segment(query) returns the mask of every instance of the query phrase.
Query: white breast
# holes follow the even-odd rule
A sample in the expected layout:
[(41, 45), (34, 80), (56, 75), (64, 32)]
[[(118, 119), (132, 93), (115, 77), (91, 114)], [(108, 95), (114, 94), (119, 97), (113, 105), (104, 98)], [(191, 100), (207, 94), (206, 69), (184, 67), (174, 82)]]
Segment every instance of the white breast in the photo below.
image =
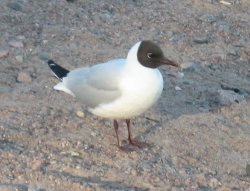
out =
[(122, 96), (113, 102), (106, 104), (101, 104), (96, 108), (90, 110), (94, 114), (103, 117), (115, 119), (120, 119), (120, 118), (124, 119), (133, 117), (139, 115), (144, 112), (148, 109), (157, 101), (160, 96), (162, 92), (163, 86), (163, 81), (161, 73), (158, 69), (153, 69), (139, 66), (137, 68), (133, 66), (126, 69), (121, 77), (120, 88), (122, 92)]

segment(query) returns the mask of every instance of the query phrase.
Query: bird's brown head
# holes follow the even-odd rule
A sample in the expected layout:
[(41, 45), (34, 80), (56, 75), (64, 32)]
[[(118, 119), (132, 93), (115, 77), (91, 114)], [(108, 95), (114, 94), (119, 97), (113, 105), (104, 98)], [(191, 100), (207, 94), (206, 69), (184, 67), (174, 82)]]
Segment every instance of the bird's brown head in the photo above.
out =
[(142, 41), (139, 47), (137, 54), (138, 61), (144, 66), (150, 68), (156, 68), (162, 65), (170, 65), (175, 67), (179, 67), (179, 65), (173, 61), (170, 60), (165, 57), (160, 47), (156, 44), (151, 41), (147, 41)]

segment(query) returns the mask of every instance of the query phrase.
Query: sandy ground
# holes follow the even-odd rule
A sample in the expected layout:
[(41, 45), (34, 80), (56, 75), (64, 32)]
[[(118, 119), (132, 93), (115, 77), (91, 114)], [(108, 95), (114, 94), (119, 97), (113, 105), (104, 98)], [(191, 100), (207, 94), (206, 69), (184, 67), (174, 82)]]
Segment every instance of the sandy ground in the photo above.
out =
[[(191, 190), (211, 191), (250, 190), (250, 39), (250, 0), (228, 0), (224, 3), (216, 0), (186, 0), (181, 1), (163, 0), (159, 1), (139, 0), (106, 0), (102, 1), (80, 0), (71, 1), (59, 0), (45, 0), (41, 1), (31, 0), (0, 0), (0, 160), (0, 191), (21, 191), (108, 190), (170, 190), (174, 191)], [(165, 83), (162, 97), (148, 112), (132, 120), (133, 132), (137, 139), (148, 142), (151, 146), (128, 153), (118, 150), (111, 120), (102, 119), (88, 113), (86, 109), (70, 96), (52, 89), (57, 82), (47, 66), (46, 59), (52, 58), (63, 66), (69, 69), (107, 61), (113, 58), (125, 57), (130, 47), (141, 39), (149, 39), (159, 43), (168, 57), (182, 64), (182, 69), (177, 70), (169, 67), (161, 67)], [(120, 127), (120, 134), (125, 145), (127, 134), (125, 124)]]

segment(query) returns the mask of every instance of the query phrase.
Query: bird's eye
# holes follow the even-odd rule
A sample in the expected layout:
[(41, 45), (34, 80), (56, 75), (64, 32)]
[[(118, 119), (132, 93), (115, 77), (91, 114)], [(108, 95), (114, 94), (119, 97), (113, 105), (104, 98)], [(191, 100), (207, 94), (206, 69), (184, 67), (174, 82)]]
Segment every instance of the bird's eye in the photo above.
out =
[(150, 60), (152, 57), (152, 53), (148, 53), (147, 56)]

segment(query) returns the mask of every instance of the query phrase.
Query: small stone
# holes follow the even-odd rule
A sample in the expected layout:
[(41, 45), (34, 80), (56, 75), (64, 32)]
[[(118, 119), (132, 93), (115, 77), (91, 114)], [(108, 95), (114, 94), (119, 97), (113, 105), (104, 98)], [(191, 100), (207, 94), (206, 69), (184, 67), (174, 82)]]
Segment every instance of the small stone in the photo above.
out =
[(250, 177), (250, 164), (247, 164), (246, 167), (246, 175)]
[(238, 54), (236, 50), (231, 48), (231, 49), (228, 50), (227, 54), (233, 56), (238, 56)]
[(7, 43), (11, 46), (17, 48), (23, 48), (24, 46), (23, 42), (19, 40), (11, 40)]
[(177, 157), (176, 156), (172, 156), (174, 157), (171, 157), (171, 162), (175, 165), (173, 166), (177, 166), (179, 162)]
[(23, 61), (23, 56), (22, 55), (18, 55), (14, 58), (20, 63), (24, 62)]
[(110, 14), (106, 13), (104, 13), (100, 15), (99, 18), (104, 22), (105, 22), (111, 19), (111, 18)]
[(182, 177), (188, 176), (187, 175), (186, 170), (184, 168), (180, 168), (182, 169), (178, 170), (179, 175)]
[(217, 188), (218, 187), (220, 183), (219, 182), (216, 178), (211, 178), (208, 183), (208, 185), (212, 188)]
[(32, 164), (31, 166), (32, 170), (36, 170), (41, 166), (42, 162), (41, 160), (35, 160)]
[(8, 56), (9, 55), (9, 51), (7, 50), (0, 50), (0, 58), (4, 58)]
[(231, 191), (231, 188), (225, 186), (221, 186), (221, 187), (216, 190), (218, 191)]
[(34, 122), (34, 124), (33, 122), (31, 126), (33, 127), (31, 128), (36, 128), (40, 125), (39, 124), (38, 122)]
[(202, 15), (198, 20), (202, 21), (203, 22), (213, 23), (217, 21), (219, 19), (215, 16), (206, 14), (204, 15)]
[(219, 96), (219, 98), (221, 105), (229, 106), (235, 103), (240, 103), (245, 100), (245, 96), (235, 92), (236, 91), (228, 90), (218, 90)]
[(241, 39), (237, 41), (232, 43), (233, 46), (236, 47), (245, 47), (245, 41), (242, 39)]
[(49, 57), (49, 54), (46, 52), (43, 51), (39, 52), (39, 59), (45, 61), (47, 61)]
[(222, 115), (217, 115), (216, 114), (215, 119), (221, 122), (225, 122), (225, 117)]
[(8, 3), (7, 6), (12, 9), (16, 11), (22, 11), (22, 8), (20, 4), (15, 2), (11, 2), (13, 3)]
[(137, 174), (136, 170), (132, 169), (130, 173), (132, 176), (137, 176)]
[(23, 72), (19, 72), (18, 77), (17, 75), (17, 80), (18, 82), (22, 82), (26, 83), (27, 82), (31, 82), (32, 81), (31, 76), (27, 73)]
[(85, 114), (81, 111), (77, 111), (76, 114), (79, 118), (84, 118)]
[(152, 179), (155, 184), (159, 184), (161, 180), (160, 179), (160, 178), (156, 176), (157, 177), (152, 177)]
[(79, 157), (80, 155), (81, 154), (77, 152), (72, 150), (69, 150), (68, 152), (71, 156), (75, 157)]
[(199, 186), (207, 186), (207, 182), (205, 176), (202, 174), (200, 174), (196, 176), (196, 180)]
[(178, 91), (182, 90), (179, 86), (175, 86), (175, 90)]
[(221, 0), (222, 1), (218, 1), (222, 4), (227, 5), (231, 5), (232, 3), (227, 1)]
[(231, 27), (229, 24), (222, 20), (219, 20), (216, 24), (218, 28), (220, 31), (229, 32), (229, 31)]
[(15, 37), (17, 38), (15, 39), (20, 40), (25, 40), (27, 38), (23, 35), (19, 35)]
[(169, 76), (177, 78), (183, 78), (184, 77), (184, 73), (182, 72), (178, 72), (176, 73), (172, 73), (168, 74)]
[(196, 72), (198, 71), (198, 65), (192, 62), (184, 62), (186, 63), (182, 63), (180, 66), (182, 70)]
[(202, 37), (196, 37), (193, 39), (193, 43), (194, 42), (198, 44), (208, 44), (209, 42), (209, 38), (206, 36)]
[(94, 132), (89, 133), (92, 135), (90, 136), (96, 137), (96, 133)]
[(177, 72), (176, 77), (181, 78), (185, 77), (184, 76), (184, 73), (182, 72)]
[(43, 44), (47, 44), (48, 42), (49, 41), (45, 39), (43, 40), (42, 41)]

